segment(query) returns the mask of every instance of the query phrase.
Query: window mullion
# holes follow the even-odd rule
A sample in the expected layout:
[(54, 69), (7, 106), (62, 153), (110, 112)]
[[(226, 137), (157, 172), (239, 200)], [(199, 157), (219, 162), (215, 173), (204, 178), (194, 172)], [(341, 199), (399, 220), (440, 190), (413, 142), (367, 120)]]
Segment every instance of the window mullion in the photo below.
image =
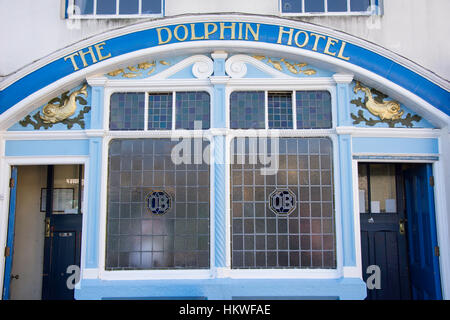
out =
[(268, 91), (265, 91), (265, 100), (264, 98), (265, 103), (264, 107), (265, 113), (265, 129), (268, 130), (269, 128), (269, 124), (268, 107)]
[(141, 15), (142, 13), (142, 0), (139, 0), (138, 5), (139, 6), (138, 9), (138, 14)]
[(328, 0), (324, 0), (324, 13), (328, 13)]
[(351, 0), (347, 0), (347, 12), (351, 12), (351, 6), (350, 8), (351, 4)]
[(306, 12), (305, 7), (305, 0), (302, 0), (302, 13), (305, 13)]
[(176, 117), (176, 93), (174, 90), (172, 93), (172, 130), (175, 130), (176, 128)]
[(296, 101), (296, 92), (295, 89), (292, 93), (292, 111), (293, 129), (296, 130), (297, 128), (297, 118)]
[(93, 6), (94, 5), (93, 11), (93, 15), (96, 16), (97, 14), (97, 0), (94, 0)]
[(144, 111), (144, 122), (145, 120), (144, 127), (144, 131), (147, 131), (148, 129), (148, 124), (149, 106), (149, 96), (148, 92), (145, 92)]

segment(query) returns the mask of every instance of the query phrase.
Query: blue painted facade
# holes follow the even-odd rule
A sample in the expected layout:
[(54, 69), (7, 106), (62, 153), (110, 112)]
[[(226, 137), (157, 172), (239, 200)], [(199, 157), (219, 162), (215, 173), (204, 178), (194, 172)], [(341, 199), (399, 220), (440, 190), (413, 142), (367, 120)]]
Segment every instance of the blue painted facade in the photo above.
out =
[[(264, 297), (292, 299), (311, 298), (334, 299), (363, 299), (366, 294), (365, 283), (357, 277), (344, 277), (341, 273), (338, 278), (324, 279), (274, 279), (269, 277), (262, 279), (241, 279), (225, 278), (166, 280), (116, 280), (82, 279), (75, 291), (76, 299), (133, 299), (182, 298), (223, 299)], [(336, 169), (340, 181), (335, 183), (335, 195), (340, 195), (339, 219), (335, 222), (339, 225), (342, 253), (339, 259), (338, 269), (347, 268), (356, 268), (358, 259), (356, 251), (354, 220), (355, 215), (354, 208), (352, 161), (354, 154), (418, 154), (439, 154), (439, 141), (434, 138), (401, 138), (353, 137), (349, 134), (336, 135), (333, 148), (337, 150)], [(100, 234), (101, 195), (104, 153), (104, 137), (91, 137), (83, 139), (38, 140), (7, 140), (5, 146), (5, 157), (68, 156), (87, 156), (89, 159), (85, 174), (88, 183), (86, 195), (87, 199), (87, 210), (83, 227), (85, 252), (83, 269), (99, 270), (101, 264), (99, 248), (102, 241)], [(450, 93), (411, 71), (386, 58), (348, 42), (346, 52), (352, 63), (395, 82), (433, 104), (436, 108), (449, 115)], [(225, 161), (227, 147), (225, 134), (217, 134), (212, 138), (214, 164), (212, 168), (213, 182), (212, 188), (214, 232), (211, 240), (214, 244), (212, 269), (227, 267), (227, 248), (226, 235), (227, 231), (226, 194), (227, 173)], [(73, 72), (72, 66), (61, 58), (22, 78), (0, 92), (0, 112), (3, 113), (30, 94)], [(113, 57), (158, 45), (156, 27), (107, 40), (107, 48)], [(354, 126), (350, 115), (359, 109), (348, 101), (364, 96), (353, 92), (355, 81), (347, 84), (339, 83), (335, 85), (337, 112), (334, 116), (338, 126)], [(101, 86), (88, 86), (88, 101), (91, 110), (86, 117), (86, 130), (104, 129), (104, 99), (105, 89)], [(152, 67), (141, 68), (136, 64), (115, 76), (106, 74), (107, 79), (139, 79), (150, 78), (178, 63), (189, 56), (167, 58), (163, 64), (159, 58)], [(212, 84), (213, 91), (211, 129), (226, 129), (226, 84)], [(277, 43), (279, 26), (261, 24), (259, 42)], [(268, 79), (273, 77), (248, 63), (246, 78)], [(217, 58), (214, 62), (213, 78), (226, 76), (225, 59)], [(167, 78), (169, 79), (195, 79), (190, 65)], [(333, 72), (309, 66), (317, 71), (312, 77), (332, 78)], [(24, 127), (17, 123), (7, 130), (17, 132), (29, 132), (35, 130), (30, 126)], [(427, 119), (423, 118), (415, 127), (420, 128), (434, 128)], [(49, 131), (69, 130), (62, 124), (55, 124)], [(286, 64), (281, 64), (283, 73), (293, 77)], [(194, 27), (200, 35), (202, 26), (198, 22)], [(209, 40), (219, 40), (219, 34), (213, 34)], [(284, 37), (281, 46), (291, 46)], [(405, 114), (413, 112), (402, 104)], [(386, 124), (379, 124), (374, 128), (387, 128)], [(323, 43), (319, 43), (319, 51), (325, 49)], [(41, 106), (30, 113), (32, 115), (41, 110)], [(77, 131), (82, 130), (78, 125), (70, 130)], [(175, 26), (169, 24), (168, 29), (174, 31)], [(84, 106), (77, 104), (77, 112)], [(359, 123), (356, 127), (370, 127)], [(173, 38), (170, 43), (180, 42)], [(304, 50), (313, 50), (309, 45)], [(77, 85), (71, 92), (81, 87)], [(371, 115), (364, 110), (366, 117)], [(229, 40), (231, 47), (234, 40)]]

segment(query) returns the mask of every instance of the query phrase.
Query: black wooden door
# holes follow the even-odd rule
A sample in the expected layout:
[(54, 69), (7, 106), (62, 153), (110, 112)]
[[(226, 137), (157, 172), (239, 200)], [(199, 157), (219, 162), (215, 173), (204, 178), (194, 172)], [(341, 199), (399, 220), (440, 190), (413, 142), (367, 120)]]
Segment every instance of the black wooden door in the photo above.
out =
[[(81, 243), (82, 219), (81, 209), (76, 213), (68, 214), (55, 213), (53, 206), (55, 194), (53, 182), (54, 180), (54, 166), (48, 166), (48, 170), (46, 196), (46, 229), (44, 249), (44, 257), (43, 280), (42, 299), (47, 300), (73, 300), (74, 296), (73, 281), (69, 280), (72, 285), (68, 285), (68, 278), (74, 274), (71, 270), (68, 274), (68, 266), (75, 266), (80, 267)], [(81, 181), (82, 167), (80, 166), (80, 170), (79, 181)], [(81, 191), (77, 198), (81, 199)]]
[[(368, 266), (378, 266), (381, 278), (380, 284), (380, 288), (367, 289), (367, 300), (406, 300), (411, 298), (408, 266), (408, 262), (405, 212), (403, 202), (403, 183), (400, 172), (400, 166), (395, 165), (396, 175), (396, 212), (371, 213), (370, 206), (366, 212), (360, 213), (361, 235), (361, 245), (363, 280), (367, 282), (367, 279), (374, 273), (370, 268), (367, 274)], [(369, 169), (370, 164), (359, 164), (366, 165)], [(370, 183), (370, 174), (368, 174), (368, 179)], [(370, 198), (370, 188), (369, 190), (369, 200)]]

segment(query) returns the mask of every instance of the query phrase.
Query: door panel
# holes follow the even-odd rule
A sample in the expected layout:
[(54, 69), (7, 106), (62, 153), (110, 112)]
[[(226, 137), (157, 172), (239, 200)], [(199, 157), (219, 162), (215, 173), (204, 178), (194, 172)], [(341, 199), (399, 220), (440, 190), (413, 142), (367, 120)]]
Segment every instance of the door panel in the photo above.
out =
[[(402, 181), (399, 173), (400, 169), (398, 165), (390, 164), (375, 164), (376, 170), (372, 168), (373, 164), (361, 164), (359, 170), (359, 182), (360, 194), (365, 196), (363, 208), (368, 212), (360, 212), (361, 240), (362, 266), (363, 278), (365, 282), (373, 274), (365, 272), (369, 266), (374, 265), (380, 267), (381, 289), (367, 289), (367, 300), (399, 300), (410, 299), (410, 294), (406, 236), (400, 232), (399, 224), (404, 218), (404, 212), (402, 202), (403, 197), (402, 188)], [(378, 203), (377, 208), (372, 208), (373, 200)], [(386, 192), (385, 188), (391, 188), (390, 192)], [(395, 206), (391, 205), (393, 200), (395, 197)], [(392, 212), (394, 207), (397, 212)]]
[(406, 209), (408, 221), (407, 227), (409, 238), (409, 257), (411, 280), (412, 291), (414, 299), (442, 299), (440, 282), (439, 261), (439, 257), (435, 255), (435, 249), (437, 242), (433, 188), (430, 183), (430, 179), (432, 176), (432, 169), (430, 164), (425, 164), (405, 171), (404, 176), (405, 181), (406, 203)]
[[(80, 266), (81, 240), (82, 223), (81, 204), (81, 194), (82, 168), (80, 165), (78, 176), (66, 175), (63, 173), (74, 171), (68, 166), (49, 166), (48, 170), (46, 208), (46, 218), (48, 221), (50, 229), (45, 238), (43, 283), (43, 289), (42, 293), (43, 299), (56, 300), (70, 300), (74, 299), (74, 290), (67, 287), (67, 278), (72, 275), (67, 273), (67, 268), (72, 265)], [(66, 202), (59, 202), (54, 200), (62, 197), (55, 195), (55, 190), (63, 190), (72, 186), (64, 184), (64, 180), (73, 181), (78, 179), (78, 184), (73, 193), (74, 197), (78, 196), (77, 200), (67, 206)]]
[(10, 184), (10, 193), (9, 210), (8, 227), (8, 231), (6, 249), (5, 270), (4, 274), (3, 291), (3, 299), (7, 301), (10, 297), (10, 291), (11, 275), (13, 258), (14, 250), (14, 241), (15, 219), (16, 202), (17, 180), (17, 167), (12, 167), (11, 172), (11, 178), (12, 184)]

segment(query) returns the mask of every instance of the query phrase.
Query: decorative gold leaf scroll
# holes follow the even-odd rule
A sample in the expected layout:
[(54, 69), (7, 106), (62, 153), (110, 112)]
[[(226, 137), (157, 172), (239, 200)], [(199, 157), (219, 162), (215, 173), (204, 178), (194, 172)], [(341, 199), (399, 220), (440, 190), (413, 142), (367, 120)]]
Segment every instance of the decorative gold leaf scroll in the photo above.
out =
[(266, 62), (279, 71), (283, 71), (283, 63), (287, 70), (293, 74), (300, 75), (300, 74), (309, 75), (313, 75), (317, 73), (317, 71), (313, 69), (302, 69), (309, 65), (306, 63), (295, 63), (287, 61), (285, 58), (281, 58), (279, 61), (268, 57), (257, 55), (255, 55), (252, 57), (260, 61), (268, 60)]
[[(108, 73), (107, 74), (112, 77), (117, 77), (120, 75), (124, 78), (133, 78), (137, 77), (142, 76), (146, 73), (146, 75), (151, 75), (156, 69), (157, 63), (159, 62), (153, 61), (151, 62), (144, 62), (137, 64), (137, 68), (136, 66), (129, 66), (125, 68), (115, 70)], [(165, 66), (169, 66), (170, 64), (171, 63), (164, 60), (160, 60), (159, 63), (160, 64)]]

